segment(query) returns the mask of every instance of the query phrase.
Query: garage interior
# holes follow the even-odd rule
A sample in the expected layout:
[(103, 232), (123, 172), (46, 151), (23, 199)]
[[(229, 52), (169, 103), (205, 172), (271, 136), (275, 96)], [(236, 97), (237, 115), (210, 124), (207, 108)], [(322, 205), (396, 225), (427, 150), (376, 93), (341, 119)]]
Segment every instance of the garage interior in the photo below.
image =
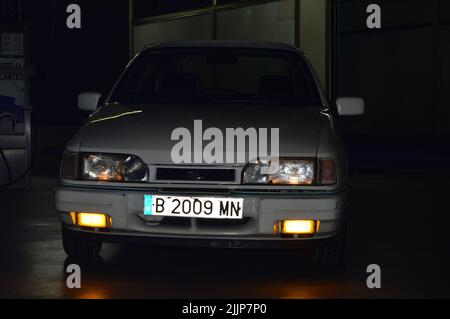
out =
[[(254, 298), (450, 298), (450, 244), (446, 235), (446, 227), (450, 222), (446, 200), (450, 167), (450, 109), (447, 95), (450, 85), (450, 2), (441, 0), (376, 0), (381, 9), (381, 29), (368, 29), (366, 8), (372, 1), (350, 0), (189, 0), (154, 0), (76, 1), (82, 11), (82, 29), (66, 28), (67, 6), (74, 1), (60, 0), (0, 0), (0, 33), (23, 33), (23, 50), (13, 59), (0, 55), (0, 147), (5, 155), (0, 158), (0, 213), (3, 229), (0, 233), (0, 298), (199, 298), (203, 297)], [(66, 144), (89, 114), (76, 108), (78, 92), (99, 91), (106, 95), (129, 61), (144, 45), (174, 40), (202, 40), (206, 39), (234, 39), (284, 42), (301, 47), (314, 66), (330, 100), (343, 96), (359, 96), (365, 98), (366, 112), (362, 117), (343, 120), (341, 124), (350, 162), (350, 200), (352, 216), (345, 275), (307, 263), (296, 251), (256, 251), (167, 248), (107, 245), (100, 260), (83, 266), (83, 288), (70, 290), (66, 286), (66, 265), (72, 263), (63, 252), (60, 237), (60, 225), (53, 203), (53, 191), (58, 178), (60, 160)], [(4, 96), (3, 88), (21, 96), (21, 123), (12, 129), (3, 114), (10, 103)], [(377, 263), (382, 269), (382, 289), (369, 290), (366, 285), (366, 266)]]

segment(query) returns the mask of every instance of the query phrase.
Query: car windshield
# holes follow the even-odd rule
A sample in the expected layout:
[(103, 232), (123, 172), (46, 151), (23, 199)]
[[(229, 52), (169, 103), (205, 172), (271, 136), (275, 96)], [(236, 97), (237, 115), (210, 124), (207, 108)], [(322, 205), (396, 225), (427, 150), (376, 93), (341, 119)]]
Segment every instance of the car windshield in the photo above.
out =
[(309, 69), (306, 64), (297, 54), (272, 50), (259, 50), (229, 49), (163, 49), (146, 51), (136, 58), (117, 85), (109, 101), (123, 104), (130, 103), (172, 102), (183, 103), (202, 101), (211, 102), (270, 103), (298, 106), (322, 106), (319, 93)]

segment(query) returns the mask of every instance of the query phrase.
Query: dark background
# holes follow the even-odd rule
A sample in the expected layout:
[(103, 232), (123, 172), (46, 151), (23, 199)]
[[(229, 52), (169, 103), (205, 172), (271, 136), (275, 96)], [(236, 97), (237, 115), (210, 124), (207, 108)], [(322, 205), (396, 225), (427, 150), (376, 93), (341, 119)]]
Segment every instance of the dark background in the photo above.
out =
[[(410, 0), (340, 1), (339, 21), (337, 96), (362, 96), (366, 102), (366, 114), (361, 118), (342, 121), (352, 169), (349, 198), (352, 217), (348, 245), (346, 278), (336, 277), (328, 270), (322, 271), (303, 262), (291, 262), (295, 253), (232, 251), (177, 250), (109, 246), (102, 252), (102, 262), (83, 269), (83, 290), (69, 290), (65, 285), (65, 266), (69, 262), (61, 247), (60, 224), (53, 206), (53, 191), (63, 148), (87, 115), (76, 108), (77, 94), (83, 91), (99, 91), (106, 94), (129, 61), (129, 8), (127, 0), (76, 0), (82, 9), (82, 29), (69, 30), (66, 26), (68, 0), (22, 0), (22, 21), (31, 27), (31, 62), (36, 71), (32, 81), (32, 89), (34, 152), (33, 183), (31, 191), (8, 190), (0, 193), (2, 225), (6, 225), (0, 233), (0, 297), (52, 298), (65, 297), (94, 298), (141, 297), (201, 298), (210, 297), (303, 298), (352, 298), (365, 297), (400, 298), (449, 297), (450, 267), (448, 232), (449, 216), (447, 206), (450, 151), (450, 110), (447, 96), (450, 86), (450, 2), (443, 0)], [(152, 16), (205, 6), (206, 0), (135, 1), (135, 17)], [(365, 9), (369, 3), (378, 3), (382, 8), (382, 30), (367, 31)], [(373, 263), (382, 265), (382, 289), (376, 291), (368, 290), (365, 284), (367, 266)], [(0, 0), (0, 24), (17, 21), (17, 1)]]
[[(450, 2), (434, 0), (430, 1), (404, 1), (400, 0), (360, 1), (342, 1), (340, 20), (341, 24), (337, 86), (339, 95), (355, 95), (363, 97), (366, 101), (366, 112), (361, 122), (349, 123), (346, 136), (351, 160), (355, 169), (378, 171), (401, 172), (448, 171), (450, 155), (450, 112), (448, 94), (450, 87)], [(365, 15), (360, 13), (372, 2), (380, 5), (382, 9), (382, 30), (370, 31), (365, 28)]]
[[(107, 93), (128, 62), (128, 1), (76, 1), (82, 7), (82, 29), (68, 29), (66, 25), (66, 7), (74, 1), (58, 0), (43, 0), (39, 1), (25, 0), (22, 4), (22, 20), (24, 24), (29, 26), (31, 43), (31, 63), (35, 69), (35, 75), (32, 79), (31, 90), (31, 97), (34, 123), (44, 125), (59, 124), (79, 124), (86, 115), (77, 110), (77, 94), (84, 91), (95, 90)], [(2, 1), (2, 23), (17, 22), (14, 1), (9, 1), (12, 5), (13, 9), (7, 7), (7, 1)]]

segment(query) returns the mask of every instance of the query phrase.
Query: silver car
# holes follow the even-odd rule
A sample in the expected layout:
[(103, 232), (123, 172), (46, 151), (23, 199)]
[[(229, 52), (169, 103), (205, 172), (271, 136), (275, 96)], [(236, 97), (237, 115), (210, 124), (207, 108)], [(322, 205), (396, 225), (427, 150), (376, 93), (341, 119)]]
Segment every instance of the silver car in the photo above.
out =
[(327, 101), (314, 71), (300, 50), (287, 44), (225, 41), (166, 42), (147, 47), (131, 61), (107, 97), (100, 104), (101, 94), (90, 92), (79, 94), (79, 109), (93, 112), (67, 146), (62, 161), (60, 178), (55, 191), (55, 204), (61, 221), (64, 249), (69, 256), (91, 258), (99, 253), (103, 242), (143, 242), (155, 245), (172, 245), (238, 248), (311, 248), (318, 262), (335, 263), (341, 260), (347, 213), (347, 158), (337, 127), (337, 117), (364, 113), (364, 100), (357, 98), (339, 98), (332, 105)]

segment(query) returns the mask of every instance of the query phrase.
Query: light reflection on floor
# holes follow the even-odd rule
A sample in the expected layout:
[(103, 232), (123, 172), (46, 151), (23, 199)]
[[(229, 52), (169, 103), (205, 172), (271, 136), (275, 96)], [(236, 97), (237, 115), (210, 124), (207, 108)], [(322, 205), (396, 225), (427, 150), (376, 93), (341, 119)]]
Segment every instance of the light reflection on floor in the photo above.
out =
[[(77, 261), (67, 260), (61, 245), (59, 223), (53, 208), (52, 197), (55, 180), (46, 178), (35, 178), (33, 192), (13, 191), (0, 193), (3, 222), (7, 226), (0, 234), (1, 245), (0, 280), (0, 297), (49, 298), (271, 298), (355, 298), (378, 297), (390, 298), (423, 297), (450, 297), (449, 251), (450, 245), (445, 236), (450, 217), (440, 204), (447, 196), (444, 187), (438, 187), (444, 181), (429, 175), (427, 184), (413, 177), (357, 177), (352, 182), (354, 186), (350, 195), (354, 214), (352, 221), (346, 272), (335, 272), (331, 269), (318, 268), (305, 257), (295, 252), (246, 251), (238, 250), (159, 248), (131, 246), (106, 245), (102, 253), (102, 259), (90, 264), (81, 264), (82, 274), (82, 289), (70, 289), (66, 287), (66, 265)], [(365, 284), (367, 264), (378, 263), (382, 268), (382, 290), (368, 290)], [(433, 219), (423, 219), (423, 211), (433, 214)], [(424, 236), (423, 229), (433, 230)], [(430, 184), (436, 185), (433, 189), (428, 188)]]

